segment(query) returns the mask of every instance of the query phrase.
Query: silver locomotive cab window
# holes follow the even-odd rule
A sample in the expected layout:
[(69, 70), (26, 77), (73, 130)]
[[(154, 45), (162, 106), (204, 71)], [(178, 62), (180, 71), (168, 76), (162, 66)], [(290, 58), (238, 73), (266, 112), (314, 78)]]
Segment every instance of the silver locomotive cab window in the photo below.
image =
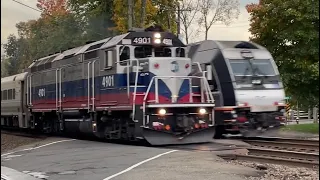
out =
[(122, 51), (120, 55), (120, 64), (121, 66), (125, 66), (127, 65), (128, 61), (130, 58), (130, 48), (127, 46), (125, 46)]
[(185, 49), (183, 48), (176, 48), (176, 57), (185, 57)]
[(135, 47), (134, 52), (134, 56), (137, 58), (144, 58), (151, 57), (152, 55), (152, 47), (150, 46), (142, 46), (138, 47)]
[(170, 48), (162, 47), (157, 47), (159, 48), (154, 48), (155, 56), (156, 57), (172, 57), (172, 53)]

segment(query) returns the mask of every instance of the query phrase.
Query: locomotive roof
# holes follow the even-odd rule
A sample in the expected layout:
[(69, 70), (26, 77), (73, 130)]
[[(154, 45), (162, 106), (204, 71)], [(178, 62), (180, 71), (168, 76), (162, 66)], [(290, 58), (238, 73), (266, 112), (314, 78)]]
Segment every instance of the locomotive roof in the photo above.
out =
[(169, 32), (144, 31), (140, 32), (130, 32), (123, 34), (111, 37), (110, 37), (97, 41), (81, 46), (72, 48), (65, 51), (44, 57), (37, 60), (32, 63), (28, 68), (29, 68), (51, 62), (57, 61), (88, 52), (100, 49), (104, 49), (117, 45), (127, 44), (131, 44), (133, 38), (146, 37), (152, 37), (156, 33), (160, 33), (162, 37), (172, 39), (172, 45), (174, 46), (185, 47), (185, 45), (173, 34)]
[(14, 81), (20, 81), (24, 80), (27, 74), (28, 74), (27, 72), (23, 72), (23, 73), (18, 74), (2, 78), (1, 79), (1, 84)]
[(202, 41), (186, 45), (189, 47), (194, 46), (198, 46), (198, 51), (200, 51), (208, 49), (231, 49), (235, 48), (252, 49), (266, 49), (264, 47), (253, 42), (247, 41), (232, 41), (214, 40), (204, 40), (206, 41)]
[[(207, 41), (202, 41), (186, 45), (188, 46), (188, 56), (192, 59), (198, 59), (196, 60), (202, 63), (207, 63), (209, 62), (220, 53), (216, 50), (224, 50), (222, 51), (227, 52), (229, 53), (224, 53), (224, 56), (229, 56), (225, 58), (229, 58), (235, 56), (233, 55), (239, 56), (238, 53), (233, 53), (235, 48), (236, 49), (242, 50), (246, 49), (255, 50), (263, 50), (268, 54), (270, 53), (264, 47), (252, 42), (246, 41), (231, 41), (211, 40), (205, 40)], [(265, 54), (260, 52), (259, 56)]]

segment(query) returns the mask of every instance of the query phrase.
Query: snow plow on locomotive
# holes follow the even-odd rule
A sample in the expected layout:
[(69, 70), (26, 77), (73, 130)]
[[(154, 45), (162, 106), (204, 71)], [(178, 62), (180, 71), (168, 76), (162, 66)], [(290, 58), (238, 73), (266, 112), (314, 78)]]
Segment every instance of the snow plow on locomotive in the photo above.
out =
[[(18, 118), (20, 128), (28, 128), (40, 130), (47, 133), (57, 132), (66, 133), (84, 133), (94, 135), (100, 138), (113, 139), (136, 140), (143, 139), (154, 145), (178, 144), (208, 142), (212, 139), (215, 131), (212, 115), (215, 104), (213, 97), (209, 90), (209, 85), (203, 72), (197, 76), (190, 76), (192, 63), (186, 52), (186, 46), (172, 33), (148, 29), (141, 31), (130, 32), (91, 43), (48, 56), (35, 61), (28, 67), (25, 77), (19, 81), (21, 90), (14, 92), (24, 100), (19, 100), (18, 110), (21, 114)], [(7, 110), (3, 108), (9, 104), (2, 97), (1, 106), (1, 114)], [(10, 121), (12, 114), (8, 116), (1, 116), (1, 120)], [(5, 91), (5, 87), (1, 87), (1, 92)], [(7, 126), (7, 124), (1, 122), (1, 126)], [(196, 87), (193, 83), (199, 84)]]
[[(215, 109), (216, 133), (216, 137), (220, 137), (223, 134), (241, 134), (247, 136), (253, 136), (263, 133), (265, 130), (277, 128), (285, 124), (285, 95), (283, 85), (276, 65), (269, 51), (265, 48), (255, 43), (242, 41), (216, 41), (208, 40), (188, 45), (188, 55), (192, 60), (193, 63), (199, 63), (202, 69), (207, 71), (207, 79), (210, 85), (210, 90), (214, 97), (216, 106)], [(193, 74), (198, 73), (198, 68), (194, 68)]]

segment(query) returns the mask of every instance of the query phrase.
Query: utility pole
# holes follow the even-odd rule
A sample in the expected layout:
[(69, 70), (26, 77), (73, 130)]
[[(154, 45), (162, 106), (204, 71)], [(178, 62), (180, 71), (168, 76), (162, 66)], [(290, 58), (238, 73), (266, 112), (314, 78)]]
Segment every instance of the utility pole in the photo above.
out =
[(128, 31), (131, 30), (132, 30), (132, 26), (133, 22), (132, 23), (133, 17), (133, 5), (132, 0), (128, 0)]

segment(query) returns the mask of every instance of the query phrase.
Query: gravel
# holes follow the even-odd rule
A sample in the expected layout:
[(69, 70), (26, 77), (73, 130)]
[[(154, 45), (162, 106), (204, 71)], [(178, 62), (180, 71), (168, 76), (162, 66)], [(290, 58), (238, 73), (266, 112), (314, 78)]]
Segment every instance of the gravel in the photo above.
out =
[(319, 180), (319, 170), (316, 168), (313, 169), (300, 167), (291, 167), (282, 165), (270, 164), (261, 164), (253, 162), (249, 162), (241, 161), (234, 160), (229, 162), (232, 163), (249, 167), (257, 169), (263, 171), (265, 171), (265, 174), (261, 177), (249, 177), (246, 179), (251, 180)]
[(1, 152), (2, 154), (9, 151), (19, 147), (22, 146), (30, 144), (41, 141), (44, 139), (38, 138), (34, 138), (28, 137), (18, 136), (7, 134), (6, 134), (1, 131)]

